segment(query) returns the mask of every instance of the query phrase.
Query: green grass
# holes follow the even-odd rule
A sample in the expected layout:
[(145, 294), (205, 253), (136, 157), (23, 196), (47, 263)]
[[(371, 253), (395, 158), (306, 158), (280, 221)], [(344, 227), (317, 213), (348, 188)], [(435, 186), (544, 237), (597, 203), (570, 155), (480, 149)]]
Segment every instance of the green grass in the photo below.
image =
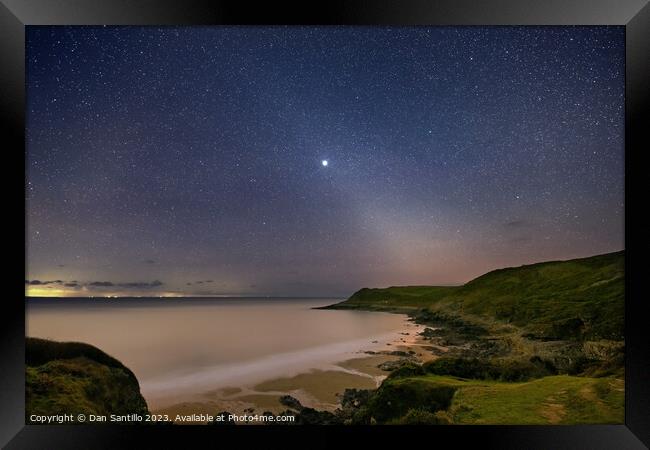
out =
[(495, 270), (458, 287), (418, 286), (394, 287), (383, 289), (361, 289), (344, 302), (332, 307), (339, 308), (403, 311), (424, 309), (476, 320), (490, 320), (519, 327), (531, 335), (543, 339), (565, 339), (596, 340), (601, 339), (622, 340), (624, 327), (624, 251), (591, 257), (566, 261), (547, 262), (513, 268)]
[(140, 392), (139, 384), (134, 374), (118, 361), (95, 347), (80, 343), (63, 343), (38, 339), (28, 338), (26, 342), (26, 418), (33, 414), (43, 415), (74, 414), (91, 414), (102, 415), (115, 414), (148, 413), (147, 404)]
[(542, 378), (522, 383), (507, 383), (476, 381), (463, 382), (457, 391), (450, 408), (450, 414), (454, 423), (475, 424), (589, 424), (624, 423), (624, 395), (623, 380), (614, 378), (591, 378), (560, 375)]
[[(513, 383), (479, 380), (471, 380), (445, 376), (426, 375), (409, 378), (387, 380), (381, 388), (396, 392), (424, 392), (446, 388), (455, 390), (446, 415), (451, 423), (460, 424), (573, 424), (588, 423), (593, 424), (624, 423), (624, 399), (623, 380), (615, 378), (590, 378), (561, 375), (541, 378), (527, 382)], [(421, 405), (415, 404), (411, 407), (416, 410), (421, 409)]]
[[(461, 286), (410, 286), (381, 289), (362, 289), (333, 308), (375, 310), (409, 313), (419, 322), (443, 327), (429, 337), (442, 339), (457, 354), (418, 367), (406, 367), (391, 374), (354, 418), (357, 423), (564, 424), (624, 423), (623, 351), (624, 313), (624, 251), (580, 259), (548, 262), (492, 271)], [(468, 344), (472, 350), (454, 348), (455, 342)]]
[(44, 339), (27, 337), (25, 342), (26, 346), (25, 356), (27, 366), (39, 366), (53, 360), (70, 359), (84, 357), (88, 359), (110, 367), (119, 368), (135, 377), (131, 371), (119, 361), (94, 346), (85, 343), (77, 342), (60, 342)]
[(346, 301), (332, 306), (342, 309), (346, 308), (353, 309), (368, 309), (392, 311), (409, 311), (428, 307), (437, 300), (447, 295), (457, 288), (452, 286), (406, 286), (404, 287), (374, 288), (364, 288), (356, 292)]

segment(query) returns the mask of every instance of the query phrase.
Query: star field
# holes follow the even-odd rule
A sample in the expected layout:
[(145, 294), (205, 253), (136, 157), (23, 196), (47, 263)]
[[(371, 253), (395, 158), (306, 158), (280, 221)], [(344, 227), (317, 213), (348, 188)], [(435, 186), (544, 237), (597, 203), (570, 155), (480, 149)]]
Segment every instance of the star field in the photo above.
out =
[(27, 27), (27, 286), (29, 295), (347, 295), (364, 286), (462, 283), (489, 270), (512, 265), (593, 255), (623, 249), (624, 173), (624, 29), (620, 27), (187, 27)]

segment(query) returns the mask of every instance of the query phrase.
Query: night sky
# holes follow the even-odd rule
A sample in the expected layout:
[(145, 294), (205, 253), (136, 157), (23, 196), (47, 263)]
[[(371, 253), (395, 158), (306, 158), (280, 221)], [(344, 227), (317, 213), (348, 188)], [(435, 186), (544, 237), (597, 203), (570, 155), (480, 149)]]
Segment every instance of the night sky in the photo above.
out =
[(624, 29), (620, 27), (321, 27), (205, 27), (183, 28), (125, 27), (27, 27), (27, 175), (26, 193), (27, 243), (26, 292), (30, 295), (207, 295), (345, 296), (365, 286), (462, 283), (491, 269), (555, 259), (567, 259), (620, 250), (624, 247)]

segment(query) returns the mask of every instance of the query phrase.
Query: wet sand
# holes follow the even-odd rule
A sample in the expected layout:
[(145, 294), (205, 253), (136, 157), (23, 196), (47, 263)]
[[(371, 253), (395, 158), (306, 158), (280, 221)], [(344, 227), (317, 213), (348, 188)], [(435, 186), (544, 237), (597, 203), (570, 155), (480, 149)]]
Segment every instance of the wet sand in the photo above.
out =
[(300, 401), (303, 406), (324, 410), (333, 411), (340, 406), (340, 397), (346, 388), (367, 389), (376, 389), (390, 372), (378, 368), (380, 364), (404, 358), (402, 352), (409, 354), (420, 363), (437, 358), (427, 347), (432, 345), (418, 334), (424, 327), (408, 322), (399, 336), (376, 350), (368, 351), (361, 349), (350, 358), (321, 367), (316, 367), (306, 372), (273, 378), (247, 386), (235, 386), (207, 391), (195, 396), (195, 400), (177, 403), (157, 409), (152, 407), (153, 413), (169, 415), (172, 419), (178, 414), (184, 415), (206, 413), (213, 415), (223, 411), (240, 414), (246, 412), (260, 414), (267, 411), (277, 414), (288, 409), (278, 401), (282, 395), (291, 395)]

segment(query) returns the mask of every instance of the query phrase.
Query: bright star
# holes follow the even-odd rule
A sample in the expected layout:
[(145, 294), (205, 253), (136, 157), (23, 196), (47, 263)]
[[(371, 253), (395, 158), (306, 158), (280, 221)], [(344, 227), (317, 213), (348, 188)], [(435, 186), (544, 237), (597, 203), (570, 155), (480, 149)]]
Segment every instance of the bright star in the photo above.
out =
[(325, 167), (328, 166), (328, 160), (322, 160), (321, 164)]

